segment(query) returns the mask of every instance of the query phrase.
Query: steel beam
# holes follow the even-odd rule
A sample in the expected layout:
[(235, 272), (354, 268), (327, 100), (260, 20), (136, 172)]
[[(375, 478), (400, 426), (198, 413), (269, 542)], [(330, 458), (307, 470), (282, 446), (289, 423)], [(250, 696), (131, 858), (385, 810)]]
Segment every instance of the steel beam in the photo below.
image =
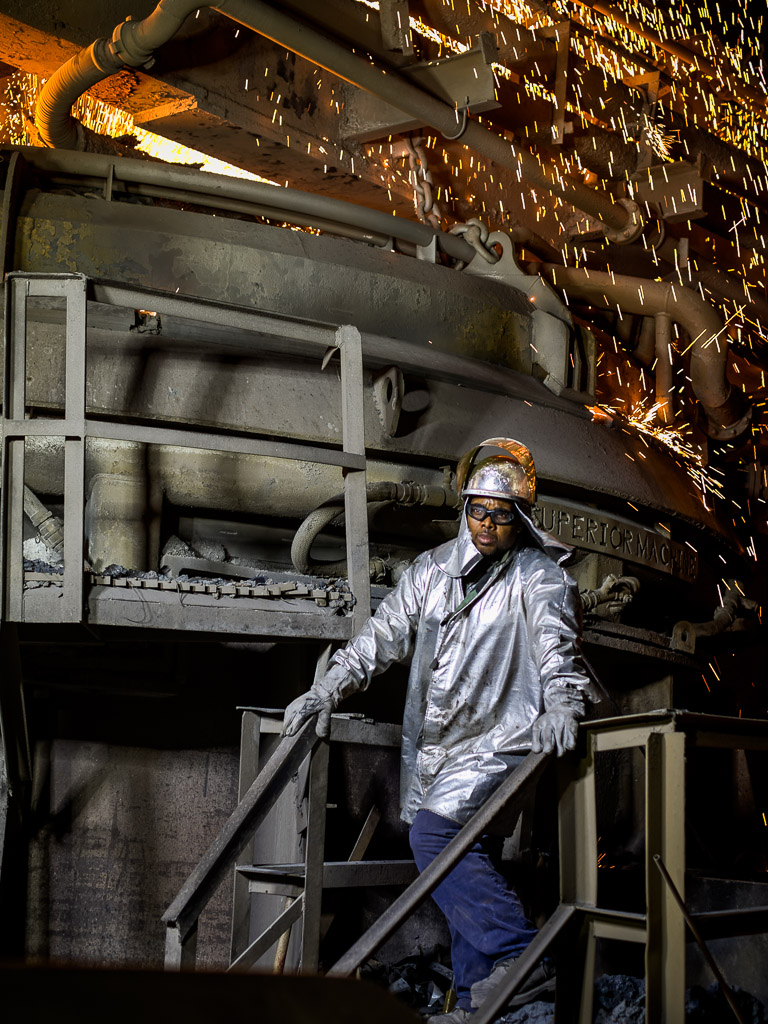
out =
[(24, 441), (10, 438), (6, 430), (9, 419), (24, 420), (26, 400), (26, 314), (28, 287), (25, 280), (9, 275), (5, 285), (5, 324), (3, 398), (2, 499), (1, 545), (2, 557), (0, 561), (3, 621), (20, 621), (22, 616), (23, 560), (22, 548), (23, 534)]
[[(367, 501), (366, 494), (366, 475), (364, 465), (362, 469), (347, 470), (344, 483), (344, 497), (346, 526), (347, 572), (351, 589), (356, 601), (353, 613), (354, 634), (360, 630), (370, 615), (370, 586)], [(341, 326), (336, 333), (336, 344), (341, 350), (342, 421), (344, 452), (352, 455), (365, 456), (365, 420), (363, 400), (363, 381), (361, 335), (354, 326)]]
[(586, 753), (579, 761), (574, 773), (572, 759), (560, 766), (563, 785), (558, 804), (560, 847), (560, 887), (561, 899), (565, 902), (576, 902), (589, 906), (597, 906), (597, 818), (595, 788), (595, 735), (589, 732), (586, 737)]
[[(595, 734), (586, 733), (586, 751), (573, 772), (573, 759), (560, 765), (562, 787), (558, 804), (560, 867), (560, 899), (567, 903), (578, 903), (590, 908), (596, 907), (598, 890), (597, 865), (597, 818), (595, 788)], [(580, 1024), (591, 1024), (592, 1017), (595, 959), (594, 922), (588, 919), (583, 922), (576, 939), (574, 955), (564, 979), (558, 978), (557, 1002), (559, 1015)], [(563, 998), (564, 993), (573, 988), (572, 982), (577, 982), (581, 994), (579, 1002)]]
[(230, 966), (229, 971), (248, 969), (254, 966), (258, 961), (302, 915), (304, 904), (304, 893), (288, 904), (283, 911), (237, 958)]
[[(391, 886), (406, 885), (413, 881), (417, 874), (414, 862), (409, 860), (381, 861), (348, 860), (349, 861), (327, 862), (323, 865), (322, 884), (323, 889), (344, 888), (359, 888), (371, 886)], [(272, 891), (272, 887), (284, 884), (304, 884), (305, 864), (296, 864), (259, 866), (238, 865), (237, 872), (248, 878), (251, 892), (263, 892)]]
[(66, 301), (65, 422), (77, 424), (74, 434), (65, 436), (65, 477), (64, 553), (64, 597), (60, 621), (80, 622), (83, 618), (83, 587), (85, 476), (85, 429), (86, 342), (87, 314), (86, 301), (87, 279), (82, 277), (67, 282)]
[(197, 941), (197, 921), (183, 938), (179, 927), (175, 925), (168, 926), (166, 930), (165, 943), (165, 955), (164, 960), (165, 970), (170, 971), (193, 970), (195, 965)]

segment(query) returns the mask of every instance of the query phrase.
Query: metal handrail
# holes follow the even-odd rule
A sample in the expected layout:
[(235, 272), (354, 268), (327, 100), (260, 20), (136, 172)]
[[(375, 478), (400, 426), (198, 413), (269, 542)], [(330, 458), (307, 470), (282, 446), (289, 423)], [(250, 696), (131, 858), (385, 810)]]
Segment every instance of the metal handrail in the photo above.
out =
[[(321, 741), (316, 735), (313, 720), (306, 723), (295, 736), (283, 738), (271, 757), (162, 917), (166, 930), (166, 967), (177, 969), (193, 958), (185, 955), (185, 947), (194, 937), (199, 917), (228, 871), (234, 859), (249, 837), (262, 823), (289, 781)], [(513, 813), (526, 801), (552, 755), (546, 754), (529, 754), (426, 869), (328, 972), (329, 977), (350, 974), (374, 952), (431, 893), (503, 810)]]
[(327, 972), (328, 976), (343, 976), (352, 973), (375, 951), (432, 892), (468, 851), (481, 835), (485, 833), (502, 810), (513, 813), (521, 808), (553, 755), (531, 753), (488, 799), (470, 820), (418, 877), (351, 948)]
[(181, 967), (183, 946), (194, 934), (200, 915), (231, 867), (234, 860), (252, 833), (259, 827), (292, 777), (320, 742), (312, 719), (294, 736), (283, 738), (277, 748), (178, 893), (162, 917), (167, 929), (166, 938), (166, 966)]

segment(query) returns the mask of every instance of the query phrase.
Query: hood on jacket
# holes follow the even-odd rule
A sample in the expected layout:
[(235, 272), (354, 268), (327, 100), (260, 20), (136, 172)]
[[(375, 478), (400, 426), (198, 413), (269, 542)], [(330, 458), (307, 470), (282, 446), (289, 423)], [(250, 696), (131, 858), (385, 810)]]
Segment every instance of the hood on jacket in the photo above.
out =
[[(437, 565), (446, 575), (456, 578), (463, 577), (475, 567), (483, 556), (474, 545), (468, 528), (466, 513), (462, 507), (459, 531), (456, 541), (448, 541), (434, 550), (434, 558)], [(571, 555), (573, 547), (563, 543), (549, 533), (538, 527), (518, 503), (512, 503), (530, 539), (558, 564), (564, 563)]]

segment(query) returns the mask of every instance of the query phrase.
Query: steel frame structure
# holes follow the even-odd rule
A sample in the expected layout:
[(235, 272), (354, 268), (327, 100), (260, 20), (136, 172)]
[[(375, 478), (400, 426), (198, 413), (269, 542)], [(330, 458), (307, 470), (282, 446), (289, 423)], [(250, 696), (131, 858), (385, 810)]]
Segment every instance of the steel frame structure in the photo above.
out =
[[(362, 360), (360, 332), (353, 326), (299, 321), (257, 311), (96, 281), (79, 274), (12, 273), (6, 278), (4, 402), (2, 416), (2, 507), (0, 514), (2, 587), (0, 613), (3, 622), (42, 622), (129, 625), (133, 620), (131, 593), (126, 590), (124, 602), (100, 601), (99, 585), (92, 586), (88, 594), (91, 611), (85, 608), (84, 552), (85, 452), (87, 438), (103, 438), (142, 444), (167, 445), (312, 462), (341, 467), (344, 474), (347, 562), (355, 604), (352, 614), (341, 619), (319, 610), (293, 616), (284, 609), (226, 607), (240, 620), (233, 631), (266, 636), (344, 640), (355, 634), (370, 612)], [(233, 326), (259, 337), (290, 339), (323, 356), (338, 350), (341, 357), (342, 449), (196, 430), (173, 424), (150, 426), (92, 418), (86, 412), (87, 324), (89, 302), (156, 311), (160, 315), (183, 317), (200, 324)], [(65, 441), (64, 559), (63, 590), (35, 591), (24, 595), (23, 540), (24, 441), (31, 437), (63, 437)], [(64, 417), (26, 416), (27, 305), (34, 298), (64, 299), (66, 306), (66, 368)], [(219, 615), (224, 601), (197, 595), (192, 626), (185, 626), (185, 616), (167, 594), (147, 592), (139, 599), (153, 602), (153, 627), (227, 630)]]
[[(565, 1024), (588, 1024), (592, 1021), (596, 939), (608, 939), (645, 944), (647, 1024), (684, 1024), (686, 915), (704, 937), (738, 936), (768, 930), (768, 906), (691, 914), (680, 909), (685, 890), (685, 751), (695, 748), (768, 750), (768, 722), (666, 710), (653, 712), (592, 721), (581, 726), (578, 755), (561, 761), (558, 810), (560, 858), (560, 904), (532, 942), (472, 1017), (479, 1024), (491, 1024), (551, 947), (569, 935), (573, 946), (558, 968), (557, 1019)], [(327, 745), (317, 738), (311, 721), (295, 737), (284, 738), (164, 917), (167, 928), (166, 968), (194, 965), (193, 939), (198, 917), (234, 855), (275, 804), (282, 790), (307, 757), (325, 748), (310, 775), (310, 802), (324, 797), (322, 772), (327, 772)], [(596, 754), (637, 747), (644, 751), (646, 764), (645, 914), (598, 906), (597, 806), (595, 792)], [(441, 853), (327, 972), (333, 977), (352, 975), (429, 895), (501, 812), (518, 810), (528, 800), (552, 755), (530, 754)], [(238, 962), (245, 968), (272, 946), (310, 904), (317, 916), (324, 883), (349, 884), (355, 868), (323, 863), (322, 830), (315, 826), (316, 835), (306, 842), (306, 864), (250, 872), (259, 890), (304, 896), (291, 903)], [(370, 877), (394, 879), (400, 865), (392, 861), (387, 865), (369, 865)], [(350, 738), (357, 724), (335, 718), (332, 738)], [(307, 966), (312, 971), (317, 966), (314, 928)]]

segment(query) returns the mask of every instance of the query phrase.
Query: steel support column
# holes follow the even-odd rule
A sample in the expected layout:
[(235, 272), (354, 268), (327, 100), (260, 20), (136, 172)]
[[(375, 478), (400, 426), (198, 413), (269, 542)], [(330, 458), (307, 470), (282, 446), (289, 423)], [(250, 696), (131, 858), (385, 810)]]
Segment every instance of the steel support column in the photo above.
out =
[[(560, 765), (561, 791), (558, 807), (560, 858), (560, 890), (562, 902), (596, 907), (598, 891), (597, 858), (597, 821), (595, 787), (595, 734), (586, 733), (586, 752), (573, 773), (573, 759)], [(558, 973), (557, 1010), (559, 1020), (581, 1024), (592, 1024), (595, 957), (594, 923), (588, 919), (583, 921), (577, 937), (575, 953)], [(580, 989), (582, 995), (577, 1003), (573, 998), (573, 992)]]
[(662, 876), (653, 862), (654, 854), (660, 856), (683, 900), (685, 888), (685, 732), (650, 732), (646, 747), (646, 868), (647, 932), (646, 961), (646, 1018), (656, 1024), (683, 1024), (685, 1017), (685, 922)]
[[(370, 588), (366, 483), (366, 471), (347, 469), (344, 484), (347, 550), (347, 569), (350, 586), (356, 602), (353, 614), (353, 636), (361, 629), (370, 614)], [(347, 325), (339, 328), (336, 333), (336, 342), (341, 352), (341, 370), (343, 449), (346, 455), (365, 456), (362, 353), (361, 334), (355, 327)]]

